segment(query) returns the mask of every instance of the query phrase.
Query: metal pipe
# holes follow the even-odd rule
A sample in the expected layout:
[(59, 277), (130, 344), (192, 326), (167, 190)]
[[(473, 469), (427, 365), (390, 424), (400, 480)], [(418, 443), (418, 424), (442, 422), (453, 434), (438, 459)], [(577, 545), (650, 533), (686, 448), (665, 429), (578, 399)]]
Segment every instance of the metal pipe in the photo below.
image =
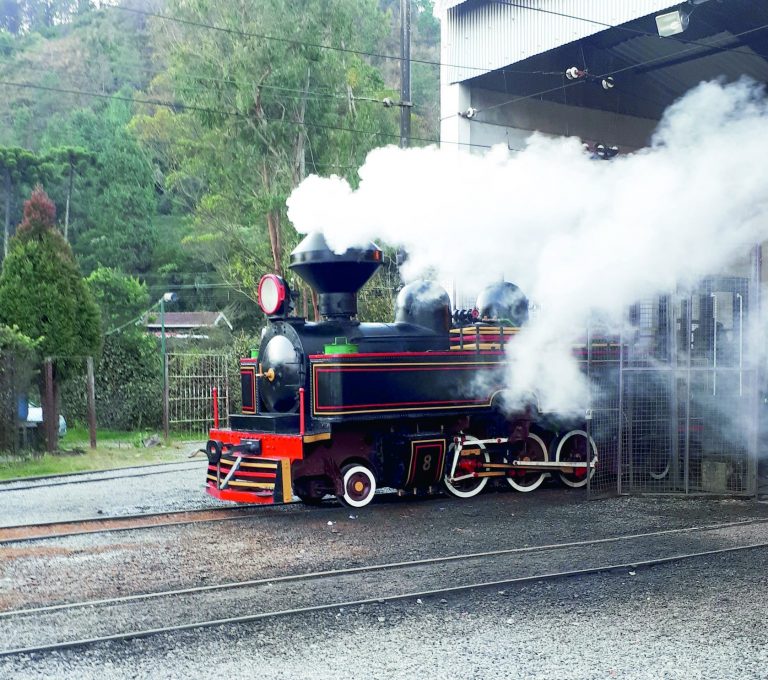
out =
[(305, 390), (302, 386), (299, 390), (299, 417), (300, 421), (299, 423), (300, 435), (304, 436), (305, 432)]
[(687, 361), (686, 384), (685, 428), (684, 455), (684, 493), (688, 494), (690, 490), (690, 439), (691, 417), (691, 400), (692, 396), (691, 391), (692, 367), (692, 345), (691, 340), (693, 329), (693, 295), (688, 295), (688, 310), (686, 324), (686, 347)]
[(219, 429), (219, 417), (218, 394), (218, 390), (215, 385), (212, 389), (213, 410), (214, 428)]
[(741, 293), (737, 293), (736, 296), (739, 303), (739, 396), (743, 396), (743, 297)]
[(410, 110), (411, 95), (411, 0), (401, 0), (400, 4), (401, 34), (401, 101), (404, 105), (400, 109), (401, 118), (400, 125), (400, 144), (401, 148), (407, 148), (410, 142), (411, 126)]
[(624, 431), (623, 422), (624, 416), (623, 412), (624, 408), (623, 400), (624, 394), (624, 374), (623, 370), (624, 366), (624, 338), (625, 322), (623, 320), (619, 337), (619, 356), (618, 379), (618, 429), (617, 474), (617, 494), (622, 495), (622, 479), (623, 471), (622, 458), (624, 454), (623, 440), (624, 436)]
[(221, 481), (219, 489), (224, 489), (228, 484), (231, 479), (237, 471), (238, 471), (243, 458), (242, 455), (238, 455), (234, 463), (225, 478)]
[(712, 315), (713, 319), (713, 396), (716, 395), (717, 383), (717, 300), (716, 293), (709, 293), (713, 301)]

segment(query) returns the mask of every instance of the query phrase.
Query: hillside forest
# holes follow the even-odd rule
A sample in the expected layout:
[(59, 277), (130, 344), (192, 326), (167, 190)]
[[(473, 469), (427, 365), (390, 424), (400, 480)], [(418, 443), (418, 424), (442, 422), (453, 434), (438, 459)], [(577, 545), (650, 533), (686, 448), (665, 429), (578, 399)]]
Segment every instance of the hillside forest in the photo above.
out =
[[(179, 356), (214, 351), (225, 356), (236, 380), (237, 359), (255, 347), (264, 318), (256, 303), (258, 279), (266, 272), (282, 273), (301, 297), (299, 312), (313, 312), (312, 293), (287, 270), (289, 254), (299, 238), (286, 218), (285, 199), (305, 176), (338, 174), (356, 185), (358, 169), (370, 149), (399, 142), (400, 0), (0, 0), (0, 360), (0, 452), (18, 449), (16, 403), (43, 398), (44, 357), (53, 357), (54, 399), (43, 417), (56, 424), (58, 407), (72, 424), (86, 419), (85, 356), (95, 359), (95, 413), (100, 427), (136, 431), (159, 427), (164, 400), (162, 342), (144, 329), (145, 321), (156, 320), (160, 300), (175, 293), (171, 311), (223, 311), (236, 332), (212, 333), (168, 344)], [(439, 29), (430, 0), (412, 0), (412, 144), (426, 144), (438, 137)], [(383, 319), (390, 315), (397, 271), (393, 256), (361, 294), (360, 317)]]
[[(400, 109), (382, 102), (399, 100), (399, 54), (400, 0), (126, 0), (117, 4), (92, 0), (0, 0), (0, 218), (3, 222), (3, 256), (34, 187), (41, 184), (56, 206), (56, 223), (101, 306), (105, 334), (129, 321), (136, 308), (155, 301), (168, 290), (179, 293), (175, 310), (224, 310), (237, 329), (253, 332), (262, 321), (255, 302), (258, 279), (267, 271), (287, 272), (287, 257), (298, 238), (285, 215), (285, 197), (308, 173), (345, 175), (354, 185), (357, 170), (370, 149), (398, 142)], [(412, 0), (412, 135), (418, 145), (438, 138), (439, 29), (430, 0)], [(134, 304), (117, 305), (108, 292), (115, 287)]]

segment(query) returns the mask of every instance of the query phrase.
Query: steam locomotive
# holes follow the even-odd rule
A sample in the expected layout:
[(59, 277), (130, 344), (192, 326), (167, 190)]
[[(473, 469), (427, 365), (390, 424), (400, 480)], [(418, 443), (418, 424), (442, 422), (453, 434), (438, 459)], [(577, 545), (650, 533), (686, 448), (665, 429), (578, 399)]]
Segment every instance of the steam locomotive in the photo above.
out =
[(316, 291), (321, 322), (311, 322), (294, 315), (294, 300), (286, 281), (272, 273), (264, 276), (259, 283), (259, 303), (269, 322), (262, 335), (258, 356), (241, 360), (242, 413), (229, 415), (229, 428), (213, 427), (207, 443), (207, 492), (216, 498), (239, 502), (271, 503), (298, 499), (315, 505), (330, 493), (346, 506), (358, 508), (370, 503), (378, 487), (390, 487), (402, 493), (435, 493), (442, 485), (453, 497), (470, 498), (481, 492), (491, 480), (502, 480), (523, 493), (539, 488), (548, 473), (557, 473), (567, 486), (584, 486), (598, 461), (595, 444), (581, 428), (559, 433), (536, 422), (535, 403), (510, 414), (505, 401), (505, 373), (509, 370), (505, 348), (528, 318), (528, 300), (515, 285), (502, 281), (483, 290), (472, 313), (453, 314), (448, 294), (434, 283), (422, 281), (409, 284), (398, 293), (394, 323), (364, 323), (357, 320), (357, 293), (382, 264), (382, 251), (373, 243), (338, 254), (332, 251), (320, 233), (309, 234), (290, 255), (290, 267)]

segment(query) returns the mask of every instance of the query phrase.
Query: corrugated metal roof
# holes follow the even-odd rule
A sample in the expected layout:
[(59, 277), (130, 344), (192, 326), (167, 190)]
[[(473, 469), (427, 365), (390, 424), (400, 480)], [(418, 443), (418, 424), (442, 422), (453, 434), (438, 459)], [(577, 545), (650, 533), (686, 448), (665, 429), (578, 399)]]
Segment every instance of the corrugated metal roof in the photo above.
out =
[(681, 3), (664, 0), (514, 0), (516, 6), (481, 0), (457, 2), (443, 15), (442, 46), (442, 61), (448, 64), (445, 81), (452, 83), (463, 81), (523, 60), (563, 45), (606, 30), (605, 24), (615, 26)]
[[(766, 64), (756, 53), (745, 46), (739, 46), (738, 51), (721, 51), (693, 60), (687, 60), (674, 63), (674, 58), (679, 51), (679, 46), (664, 43), (647, 36), (640, 36), (625, 41), (612, 47), (611, 51), (631, 63), (640, 64), (648, 63), (648, 67), (636, 69), (636, 75), (652, 80), (652, 87), (675, 94), (679, 96), (696, 83), (702, 80), (721, 77), (728, 81), (734, 81), (746, 75), (757, 81), (766, 81)], [(711, 36), (708, 40), (715, 45), (727, 43), (733, 39), (732, 35), (726, 31)], [(673, 62), (665, 63), (665, 56)], [(661, 51), (666, 47), (666, 55)]]
[[(618, 114), (658, 120), (669, 105), (703, 80), (721, 79), (731, 82), (745, 76), (762, 83), (768, 83), (768, 6), (751, 6), (748, 0), (734, 0), (726, 14), (717, 3), (701, 6), (692, 25), (682, 40), (657, 38), (651, 31), (654, 27), (653, 14), (623, 25), (627, 30), (611, 29), (577, 42), (564, 45), (516, 64), (510, 69), (503, 68), (472, 80), (472, 88), (504, 92), (507, 101), (535, 94), (536, 98)], [(615, 75), (615, 88), (608, 93), (595, 84), (557, 89), (558, 82), (563, 83), (562, 69), (565, 65), (581, 63), (596, 73), (611, 73)]]

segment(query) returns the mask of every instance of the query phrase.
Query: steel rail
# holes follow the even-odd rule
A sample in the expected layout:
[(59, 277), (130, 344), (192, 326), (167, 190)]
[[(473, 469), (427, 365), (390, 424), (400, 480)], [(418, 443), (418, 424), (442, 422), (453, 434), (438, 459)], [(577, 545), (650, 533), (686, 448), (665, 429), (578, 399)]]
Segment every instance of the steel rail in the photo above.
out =
[(736, 546), (692, 553), (684, 553), (646, 560), (607, 564), (600, 566), (503, 579), (400, 594), (330, 603), (212, 620), (141, 630), (38, 646), (24, 647), (0, 651), (0, 658), (23, 654), (31, 654), (77, 648), (112, 641), (125, 641), (149, 637), (161, 634), (247, 623), (274, 618), (299, 615), (346, 607), (352, 607), (467, 592), (495, 587), (506, 586), (611, 572), (623, 569), (634, 570), (705, 557), (768, 548), (768, 541), (740, 546)]
[(496, 550), (371, 565), (255, 579), (179, 589), (101, 599), (0, 612), (0, 619), (86, 607), (115, 605), (140, 600), (151, 600), (165, 597), (235, 589), (276, 583), (304, 581), (332, 576), (343, 576), (368, 572), (381, 571), (499, 556), (540, 552), (642, 539), (651, 537), (696, 532), (713, 531), (740, 526), (768, 523), (768, 519), (762, 520), (743, 520), (732, 522), (662, 530), (594, 539)]
[[(45, 482), (40, 484), (30, 484), (19, 486), (12, 486), (9, 488), (0, 488), (0, 493), (8, 493), (16, 491), (29, 490), (62, 486), (77, 484), (83, 484), (134, 478), (189, 471), (198, 468), (202, 469), (204, 465), (202, 461), (191, 463), (185, 461), (180, 463), (170, 463), (165, 465), (185, 465), (190, 466), (170, 470), (166, 469), (155, 471), (123, 475), (116, 475), (100, 477), (93, 479), (85, 479), (79, 478), (66, 481)], [(82, 475), (91, 474), (98, 474), (106, 471), (93, 471)], [(107, 472), (118, 472), (121, 468), (108, 470)], [(160, 467), (160, 465), (155, 466), (136, 466), (139, 467)]]
[[(62, 473), (9, 478), (0, 480), (0, 489), (6, 485), (63, 478), (72, 478), (103, 473), (116, 472), (146, 468), (165, 467), (165, 466), (187, 464), (195, 461), (187, 460), (169, 461), (158, 463), (149, 463), (112, 468), (89, 470), (84, 470), (76, 472)], [(192, 458), (191, 454), (188, 458)]]
[(0, 527), (0, 535), (5, 531), (19, 531), (27, 529), (94, 523), (112, 523), (153, 518), (157, 517), (190, 514), (195, 513), (217, 513), (230, 511), (249, 510), (254, 512), (245, 512), (233, 517), (228, 517), (204, 519), (195, 519), (130, 526), (97, 528), (66, 532), (40, 534), (10, 538), (0, 539), (0, 546), (10, 544), (70, 537), (93, 534), (110, 533), (148, 529), (161, 527), (176, 526), (199, 523), (243, 519), (267, 508), (299, 504), (298, 502), (292, 501), (262, 505), (256, 504), (242, 504), (230, 506), (169, 511), (108, 517), (100, 517), (24, 525), (17, 525)]

